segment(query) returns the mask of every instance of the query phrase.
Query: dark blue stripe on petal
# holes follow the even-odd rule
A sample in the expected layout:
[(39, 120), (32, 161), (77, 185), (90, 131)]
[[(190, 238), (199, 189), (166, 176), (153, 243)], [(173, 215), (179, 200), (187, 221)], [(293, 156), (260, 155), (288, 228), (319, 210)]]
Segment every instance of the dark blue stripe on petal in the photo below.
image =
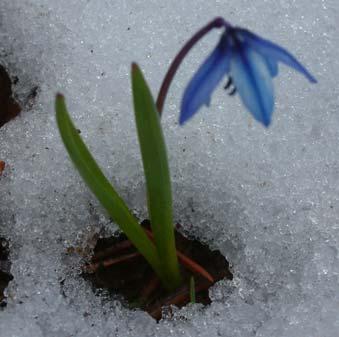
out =
[(281, 62), (289, 66), (303, 74), (311, 83), (316, 83), (317, 81), (299, 61), (290, 53), (285, 49), (267, 40), (262, 38), (251, 32), (247, 30), (238, 28), (237, 33), (254, 49), (261, 54), (267, 59), (272, 59), (277, 62)]
[(231, 62), (231, 75), (240, 96), (244, 104), (254, 117), (257, 120), (267, 127), (270, 123), (274, 105), (274, 100), (273, 85), (270, 70), (266, 61), (260, 54), (256, 52), (245, 43), (238, 44)]
[(181, 125), (190, 118), (204, 105), (209, 105), (212, 93), (224, 76), (228, 73), (230, 65), (231, 50), (228, 48), (226, 39), (224, 34), (215, 49), (200, 67), (189, 83), (184, 93), (182, 101), (179, 122)]

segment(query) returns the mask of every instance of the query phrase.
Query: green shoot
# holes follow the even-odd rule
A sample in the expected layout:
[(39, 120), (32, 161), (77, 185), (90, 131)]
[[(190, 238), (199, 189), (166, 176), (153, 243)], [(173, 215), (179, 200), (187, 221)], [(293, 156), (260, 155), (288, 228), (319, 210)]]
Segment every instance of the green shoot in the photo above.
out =
[(190, 281), (190, 303), (194, 304), (196, 303), (196, 299), (195, 284), (195, 280), (193, 276), (191, 276)]
[(59, 94), (56, 98), (55, 105), (57, 122), (63, 142), (75, 166), (88, 186), (111, 217), (149, 263), (162, 281), (166, 288), (171, 289), (174, 285), (168, 277), (168, 273), (164, 271), (164, 264), (159, 257), (156, 247), (148, 237), (122, 199), (115, 190), (104, 175), (89, 151), (75, 127), (68, 113), (63, 96)]
[(169, 168), (164, 137), (162, 131), (159, 115), (150, 91), (139, 67), (135, 63), (132, 66), (132, 88), (136, 123), (141, 151), (146, 182), (147, 191), (148, 207), (151, 225), (158, 253), (164, 273), (170, 282), (172, 290), (180, 285), (181, 280), (175, 245), (172, 208), (172, 195)]

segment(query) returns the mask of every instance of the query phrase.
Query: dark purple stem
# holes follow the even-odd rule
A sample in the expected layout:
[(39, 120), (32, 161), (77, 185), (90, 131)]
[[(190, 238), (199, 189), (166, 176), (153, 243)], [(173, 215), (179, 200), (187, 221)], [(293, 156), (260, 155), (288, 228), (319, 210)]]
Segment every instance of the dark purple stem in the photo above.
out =
[(220, 28), (224, 27), (227, 28), (230, 26), (222, 17), (217, 17), (205, 26), (200, 29), (182, 48), (172, 62), (169, 68), (163, 81), (157, 98), (156, 105), (158, 111), (160, 116), (161, 116), (165, 100), (171, 83), (181, 63), (188, 53), (196, 43), (210, 31), (215, 28)]

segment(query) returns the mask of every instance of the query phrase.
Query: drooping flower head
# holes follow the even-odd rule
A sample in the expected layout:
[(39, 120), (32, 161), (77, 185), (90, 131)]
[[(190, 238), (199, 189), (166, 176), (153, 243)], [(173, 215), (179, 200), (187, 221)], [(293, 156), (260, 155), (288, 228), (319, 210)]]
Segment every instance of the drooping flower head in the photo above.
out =
[(278, 73), (278, 63), (280, 62), (303, 74), (310, 82), (314, 83), (317, 81), (296, 58), (286, 50), (279, 46), (269, 41), (264, 39), (245, 29), (231, 26), (225, 22), (225, 30), (220, 40), (215, 48), (198, 70), (189, 83), (185, 91), (182, 101), (179, 123), (182, 124), (192, 117), (203, 105), (209, 106), (212, 93), (223, 78), (228, 75), (229, 79), (226, 85), (226, 89), (233, 85), (234, 87), (231, 94), (238, 92), (241, 99), (244, 104), (254, 117), (257, 120), (267, 127), (270, 123), (274, 105), (274, 93), (272, 80)]

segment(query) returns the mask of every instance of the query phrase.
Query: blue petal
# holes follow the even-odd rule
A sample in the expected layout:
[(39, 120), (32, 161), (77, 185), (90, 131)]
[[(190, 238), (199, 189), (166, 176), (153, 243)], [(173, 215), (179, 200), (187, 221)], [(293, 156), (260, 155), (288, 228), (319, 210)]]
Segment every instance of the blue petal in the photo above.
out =
[(265, 58), (265, 60), (267, 64), (270, 74), (272, 77), (276, 77), (278, 74), (278, 62), (277, 64), (276, 60), (268, 58)]
[(245, 43), (239, 43), (235, 48), (231, 63), (231, 74), (238, 92), (244, 104), (254, 117), (257, 120), (267, 127), (270, 123), (274, 105), (274, 99), (273, 86), (270, 69), (265, 58), (251, 48)]
[(224, 76), (229, 72), (230, 66), (231, 50), (228, 45), (227, 40), (227, 36), (223, 35), (215, 49), (200, 67), (189, 83), (184, 93), (181, 105), (181, 111), (179, 121), (181, 125), (194, 115), (204, 104), (209, 106), (212, 93)]
[(311, 83), (316, 83), (317, 81), (308, 71), (293, 55), (283, 48), (265, 39), (264, 39), (249, 31), (244, 29), (237, 28), (237, 34), (243, 38), (249, 45), (267, 59), (272, 59), (278, 62), (282, 62), (303, 74), (304, 76), (308, 78)]

